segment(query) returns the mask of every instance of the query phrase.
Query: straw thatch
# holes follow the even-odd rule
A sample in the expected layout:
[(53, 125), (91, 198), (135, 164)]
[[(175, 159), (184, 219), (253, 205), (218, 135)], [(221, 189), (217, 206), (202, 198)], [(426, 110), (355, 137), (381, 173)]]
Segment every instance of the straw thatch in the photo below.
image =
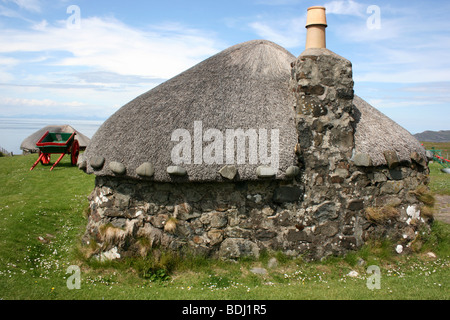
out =
[[(112, 162), (119, 162), (126, 166), (126, 176), (137, 177), (135, 170), (144, 162), (152, 163), (155, 169), (153, 180), (158, 181), (173, 181), (174, 177), (166, 172), (168, 166), (172, 166), (171, 150), (178, 142), (171, 141), (171, 135), (175, 129), (187, 129), (194, 140), (193, 126), (195, 121), (202, 121), (203, 131), (212, 128), (217, 129), (225, 135), (227, 129), (267, 129), (269, 140), (271, 129), (279, 129), (279, 168), (278, 177), (282, 177), (287, 168), (296, 164), (295, 147), (297, 139), (293, 96), (289, 90), (290, 63), (296, 58), (283, 48), (271, 42), (263, 40), (254, 40), (228, 48), (133, 100), (121, 108), (102, 125), (93, 137), (85, 155), (87, 160), (87, 172), (99, 175), (112, 175), (108, 165)], [(222, 180), (218, 172), (225, 164), (194, 164), (194, 156), (191, 164), (180, 165), (187, 170), (187, 176), (177, 180), (202, 181)], [(237, 164), (239, 179), (257, 179), (256, 170), (259, 164), (250, 164), (247, 160), (245, 164)], [(94, 157), (104, 157), (105, 161), (103, 168), (95, 172), (89, 164)], [(270, 154), (270, 142), (268, 148)]]
[(363, 153), (367, 154), (371, 157), (373, 166), (383, 165), (387, 164), (384, 154), (385, 151), (395, 151), (400, 162), (404, 161), (411, 162), (411, 153), (416, 152), (426, 159), (425, 150), (418, 140), (405, 129), (388, 117), (370, 105), (365, 101), (356, 95), (353, 101), (354, 105), (355, 129), (355, 153)]
[(78, 140), (81, 151), (86, 148), (90, 141), (88, 137), (78, 131), (69, 125), (50, 125), (45, 127), (38, 130), (32, 134), (22, 141), (20, 148), (25, 153), (35, 153), (39, 152), (39, 148), (36, 147), (36, 144), (47, 131), (52, 132), (61, 133), (59, 132), (67, 133), (71, 133), (76, 132), (75, 139)]
[[(289, 89), (289, 81), (291, 74), (291, 63), (296, 58), (283, 48), (271, 42), (263, 40), (255, 40), (233, 46), (204, 61), (133, 100), (121, 108), (102, 125), (93, 137), (85, 155), (87, 162), (86, 172), (98, 175), (115, 175), (110, 168), (120, 165), (125, 177), (139, 178), (135, 171), (142, 163), (152, 163), (154, 171), (153, 181), (219, 181), (224, 180), (218, 172), (226, 164), (216, 164), (194, 164), (194, 121), (202, 121), (203, 131), (211, 128), (217, 129), (225, 135), (226, 129), (267, 129), (269, 137), (271, 129), (279, 129), (279, 170), (276, 178), (284, 178), (287, 168), (297, 164), (295, 149), (298, 137), (295, 125), (294, 96)], [(354, 97), (355, 114), (355, 153), (364, 153), (370, 156), (374, 165), (385, 165), (384, 151), (389, 150), (396, 151), (400, 161), (410, 161), (411, 152), (415, 151), (423, 155), (425, 151), (411, 134), (357, 96)], [(167, 174), (167, 168), (174, 165), (171, 158), (171, 151), (178, 142), (171, 141), (172, 132), (177, 129), (188, 129), (192, 138), (192, 151), (191, 164), (180, 165), (187, 171), (187, 176), (177, 177)], [(236, 164), (239, 180), (258, 180), (256, 170), (260, 164), (249, 164), (247, 160), (245, 164)], [(104, 166), (96, 170), (90, 165), (98, 158), (104, 159)], [(270, 140), (266, 146), (270, 153)]]

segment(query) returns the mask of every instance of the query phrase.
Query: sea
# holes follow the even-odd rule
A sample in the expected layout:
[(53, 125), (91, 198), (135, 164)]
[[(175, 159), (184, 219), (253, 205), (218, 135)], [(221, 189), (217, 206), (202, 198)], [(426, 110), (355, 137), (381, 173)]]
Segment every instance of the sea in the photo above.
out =
[(0, 148), (15, 155), (22, 154), (22, 150), (20, 150), (20, 146), (23, 140), (38, 130), (49, 125), (70, 125), (76, 130), (88, 137), (91, 138), (104, 121), (102, 120), (78, 120), (56, 119), (37, 119), (15, 118), (0, 118)]

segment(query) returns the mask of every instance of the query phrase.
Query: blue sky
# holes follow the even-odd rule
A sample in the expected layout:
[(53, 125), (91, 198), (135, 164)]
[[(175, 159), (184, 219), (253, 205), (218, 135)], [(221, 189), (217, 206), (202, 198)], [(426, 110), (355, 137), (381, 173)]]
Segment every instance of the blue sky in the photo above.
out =
[(450, 130), (450, 80), (450, 34), (450, 1), (386, 1), (340, 0), (324, 1), (290, 0), (166, 1), (8, 0), (0, 0), (0, 117), (28, 117), (74, 119), (105, 119), (130, 100), (214, 54), (232, 45), (254, 39), (267, 39), (279, 44), (297, 56), (304, 50), (306, 11), (311, 5), (324, 5), (327, 9), (327, 48), (352, 61), (355, 93), (413, 133), (429, 130)]

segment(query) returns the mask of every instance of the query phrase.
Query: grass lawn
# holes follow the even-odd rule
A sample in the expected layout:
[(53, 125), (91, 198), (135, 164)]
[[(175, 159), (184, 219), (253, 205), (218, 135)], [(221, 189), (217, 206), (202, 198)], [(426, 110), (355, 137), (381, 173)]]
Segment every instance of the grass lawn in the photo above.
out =
[[(322, 262), (307, 263), (299, 259), (290, 259), (279, 253), (264, 253), (259, 260), (243, 260), (238, 263), (225, 262), (196, 257), (179, 258), (168, 254), (156, 264), (151, 257), (103, 263), (83, 258), (80, 240), (87, 222), (85, 215), (88, 205), (87, 197), (94, 186), (94, 176), (87, 175), (71, 166), (67, 156), (51, 173), (48, 166), (38, 165), (32, 172), (28, 171), (38, 156), (0, 157), (0, 299), (11, 300), (117, 299), (150, 300), (248, 300), (349, 299), (450, 299), (449, 283), (450, 275), (450, 225), (435, 222), (432, 235), (427, 236), (420, 252), (409, 256), (397, 255), (393, 250), (394, 244), (386, 242), (367, 245), (359, 251), (340, 258), (332, 258)], [(432, 189), (436, 192), (450, 192), (450, 175), (440, 177), (438, 168), (432, 168)], [(367, 284), (374, 274), (366, 271), (372, 264), (380, 269), (380, 289), (368, 289)], [(68, 283), (72, 283), (74, 272), (67, 272), (69, 266), (79, 266), (80, 276), (80, 289), (69, 289)], [(255, 267), (266, 268), (267, 274), (256, 274), (250, 271)], [(268, 267), (269, 259), (277, 257), (278, 265), (272, 268)], [(431, 258), (426, 254), (432, 250), (438, 258)], [(349, 275), (350, 271), (356, 271), (353, 277)]]

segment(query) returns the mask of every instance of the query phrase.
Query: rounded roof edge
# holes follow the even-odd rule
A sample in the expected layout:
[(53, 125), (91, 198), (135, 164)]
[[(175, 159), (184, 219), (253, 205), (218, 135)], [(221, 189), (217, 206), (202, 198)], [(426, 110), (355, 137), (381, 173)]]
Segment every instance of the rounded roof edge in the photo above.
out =
[(394, 121), (372, 106), (361, 98), (355, 95), (353, 102), (354, 106), (355, 130), (355, 153), (364, 153), (369, 155), (374, 166), (388, 165), (384, 155), (386, 151), (395, 151), (400, 162), (411, 162), (411, 153), (416, 152), (426, 160), (425, 150), (418, 140), (409, 132)]

